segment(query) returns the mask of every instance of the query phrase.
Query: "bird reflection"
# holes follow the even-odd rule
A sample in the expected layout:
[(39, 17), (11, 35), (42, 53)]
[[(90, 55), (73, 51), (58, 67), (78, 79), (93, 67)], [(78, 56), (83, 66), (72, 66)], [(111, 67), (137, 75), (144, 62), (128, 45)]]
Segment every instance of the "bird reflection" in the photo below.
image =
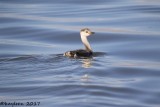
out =
[(92, 59), (90, 58), (86, 58), (88, 59), (82, 59), (82, 67), (85, 68), (90, 68), (92, 65)]
[[(86, 69), (86, 68), (90, 68), (92, 65), (92, 58), (86, 58), (81, 60), (82, 62), (82, 67)], [(90, 76), (89, 77), (88, 73), (85, 73), (81, 78), (82, 81), (88, 81)]]

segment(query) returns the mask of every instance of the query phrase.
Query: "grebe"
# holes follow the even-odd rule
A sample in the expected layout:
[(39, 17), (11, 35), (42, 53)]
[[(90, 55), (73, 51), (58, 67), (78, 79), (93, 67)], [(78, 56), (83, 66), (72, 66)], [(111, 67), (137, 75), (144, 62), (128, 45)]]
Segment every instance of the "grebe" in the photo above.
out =
[(77, 58), (78, 57), (91, 57), (93, 54), (93, 52), (89, 43), (87, 37), (95, 33), (93, 32), (89, 29), (87, 28), (83, 28), (85, 29), (81, 29), (80, 34), (83, 45), (84, 43), (85, 49), (86, 50), (82, 49), (70, 51), (65, 52), (64, 55), (64, 56)]

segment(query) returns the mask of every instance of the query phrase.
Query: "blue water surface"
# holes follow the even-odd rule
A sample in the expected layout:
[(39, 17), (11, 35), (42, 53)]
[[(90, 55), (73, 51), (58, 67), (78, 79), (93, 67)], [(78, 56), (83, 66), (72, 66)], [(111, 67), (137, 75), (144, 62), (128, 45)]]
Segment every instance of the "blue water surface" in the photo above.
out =
[[(160, 107), (160, 0), (65, 0), (61, 1), (53, 0), (1, 0), (0, 3), (0, 107), (16, 107), (27, 106), (27, 104), (42, 107)], [(64, 57), (63, 53), (70, 50), (85, 48), (81, 42), (79, 33), (81, 28), (89, 28), (96, 33), (88, 38), (91, 44), (94, 54), (93, 58), (83, 59), (76, 59)], [(21, 105), (13, 105), (13, 102), (25, 104), (20, 106)], [(12, 103), (11, 105), (4, 105), (5, 101), (7, 104)]]

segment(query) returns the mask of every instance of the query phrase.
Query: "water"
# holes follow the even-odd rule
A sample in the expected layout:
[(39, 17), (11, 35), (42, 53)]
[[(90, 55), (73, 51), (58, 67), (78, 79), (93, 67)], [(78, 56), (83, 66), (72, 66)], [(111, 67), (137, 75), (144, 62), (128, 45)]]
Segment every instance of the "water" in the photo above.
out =
[[(11, 105), (4, 106), (1, 102), (5, 102), (9, 103), (18, 102), (25, 104), (34, 102), (41, 107), (160, 107), (160, 23), (160, 0), (94, 0), (90, 1), (82, 0), (65, 0), (61, 1), (53, 0), (29, 0), (25, 1), (17, 0), (1, 0), (0, 3), (0, 81), (0, 107), (11, 107)], [(95, 53), (95, 57), (88, 59), (73, 59), (64, 57), (63, 53), (69, 50), (79, 49), (83, 48), (79, 34), (79, 30), (86, 27), (97, 33), (93, 36), (88, 38)], [(21, 106), (15, 105), (13, 107), (19, 107)]]

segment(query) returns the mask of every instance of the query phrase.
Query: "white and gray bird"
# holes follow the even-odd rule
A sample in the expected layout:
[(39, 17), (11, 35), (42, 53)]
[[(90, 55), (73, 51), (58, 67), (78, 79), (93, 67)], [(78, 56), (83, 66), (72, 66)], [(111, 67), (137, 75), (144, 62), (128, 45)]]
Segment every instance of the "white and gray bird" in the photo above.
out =
[(93, 54), (93, 52), (88, 40), (87, 37), (95, 33), (93, 32), (89, 29), (87, 28), (83, 28), (85, 29), (81, 29), (80, 34), (83, 45), (84, 43), (85, 49), (74, 50), (72, 51), (68, 51), (64, 53), (64, 56), (77, 58), (78, 57), (91, 57)]

